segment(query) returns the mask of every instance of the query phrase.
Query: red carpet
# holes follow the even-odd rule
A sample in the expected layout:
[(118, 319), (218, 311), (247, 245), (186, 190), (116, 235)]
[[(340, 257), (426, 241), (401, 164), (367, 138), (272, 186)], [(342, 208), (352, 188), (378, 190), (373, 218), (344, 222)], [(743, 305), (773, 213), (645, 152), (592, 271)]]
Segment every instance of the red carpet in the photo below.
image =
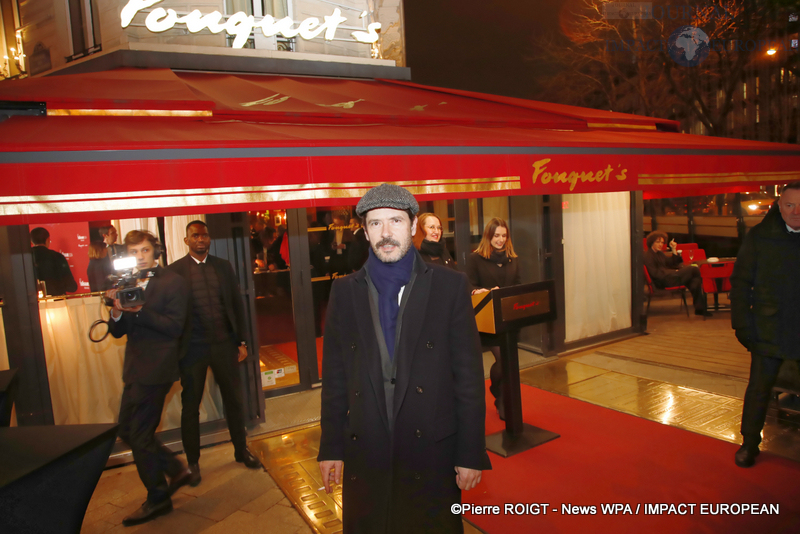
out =
[[(522, 385), (522, 398), (525, 422), (561, 434), (560, 438), (509, 458), (503, 458), (489, 452), (494, 469), (484, 473), (481, 485), (463, 494), (465, 503), (500, 506), (500, 515), (478, 515), (466, 512), (465, 517), (490, 534), (526, 533), (665, 532), (751, 533), (800, 532), (800, 464), (762, 451), (754, 468), (742, 469), (734, 465), (733, 456), (738, 446)], [(777, 515), (714, 514), (722, 504), (780, 505)], [(546, 515), (503, 515), (504, 503), (548, 503)], [(695, 504), (693, 513), (686, 507), (687, 515), (645, 515), (645, 504)], [(495, 412), (487, 383), (487, 434), (505, 428)], [(561, 505), (595, 507), (595, 515), (566, 515)], [(603, 514), (602, 505), (629, 504), (631, 513)]]

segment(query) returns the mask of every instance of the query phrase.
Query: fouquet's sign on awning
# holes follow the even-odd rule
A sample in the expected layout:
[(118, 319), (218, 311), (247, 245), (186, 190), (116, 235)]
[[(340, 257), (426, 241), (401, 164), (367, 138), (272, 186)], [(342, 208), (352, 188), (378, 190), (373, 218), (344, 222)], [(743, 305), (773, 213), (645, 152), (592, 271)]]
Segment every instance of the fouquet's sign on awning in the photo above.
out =
[[(420, 85), (394, 80), (361, 80), (174, 71), (170, 69), (117, 69), (110, 71), (6, 81), (0, 84), (0, 100), (45, 103), (46, 116), (13, 116), (0, 124), (0, 224), (24, 224), (154, 216), (332, 206), (354, 203), (371, 187), (387, 181), (404, 187), (424, 201), (528, 195), (561, 195), (642, 190), (644, 195), (687, 196), (743, 191), (800, 179), (800, 147), (792, 145), (680, 134), (672, 121)], [(530, 312), (542, 300), (532, 296), (528, 301), (510, 302), (509, 314)]]
[[(333, 40), (338, 26), (347, 21), (339, 8), (335, 8), (330, 16), (324, 16), (324, 22), (313, 16), (300, 21), (295, 27), (294, 20), (288, 16), (277, 20), (269, 14), (257, 21), (254, 16), (239, 12), (226, 17), (218, 11), (204, 14), (197, 9), (182, 17), (172, 8), (155, 7), (146, 15), (145, 26), (149, 31), (156, 33), (167, 31), (179, 24), (184, 24), (190, 33), (197, 33), (206, 29), (215, 34), (224, 31), (235, 38), (232, 44), (232, 48), (242, 48), (253, 31), (261, 31), (265, 37), (272, 37), (279, 34), (287, 38), (299, 37), (309, 40), (323, 35), (325, 40)], [(122, 28), (127, 28), (132, 22), (138, 12), (152, 8), (164, 0), (130, 0), (122, 10), (120, 15)], [(367, 31), (354, 31), (350, 34), (355, 42), (371, 44), (378, 40), (381, 23), (375, 21), (367, 26)], [(361, 13), (360, 18), (368, 16), (366, 11)]]

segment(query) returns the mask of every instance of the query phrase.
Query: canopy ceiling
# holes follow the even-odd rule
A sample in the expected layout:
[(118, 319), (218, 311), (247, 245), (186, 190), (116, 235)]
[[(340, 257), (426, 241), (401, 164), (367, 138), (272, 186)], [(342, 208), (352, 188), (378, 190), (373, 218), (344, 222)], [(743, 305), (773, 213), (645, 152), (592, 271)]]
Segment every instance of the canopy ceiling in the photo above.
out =
[(796, 146), (679, 134), (673, 121), (388, 81), (185, 72), (162, 69), (120, 69), (112, 71), (0, 82), (0, 101), (45, 102), (48, 116), (13, 116), (0, 124), (0, 224), (10, 224), (227, 211), (284, 207), (339, 205), (355, 202), (368, 188), (382, 182), (399, 182), (423, 199), (642, 190), (654, 195), (733, 190), (800, 179), (800, 149)]

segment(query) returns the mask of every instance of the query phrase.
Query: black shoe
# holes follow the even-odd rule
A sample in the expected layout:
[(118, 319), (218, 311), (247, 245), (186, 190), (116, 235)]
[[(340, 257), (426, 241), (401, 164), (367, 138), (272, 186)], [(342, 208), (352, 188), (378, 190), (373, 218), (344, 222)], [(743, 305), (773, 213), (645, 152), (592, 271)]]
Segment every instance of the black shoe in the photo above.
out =
[(191, 484), (193, 486), (198, 485), (200, 481), (199, 470), (196, 476), (191, 469), (187, 467), (175, 476), (170, 478), (169, 487), (169, 495), (173, 495), (177, 490), (183, 486)]
[(188, 483), (190, 486), (195, 487), (199, 485), (201, 481), (201, 474), (198, 462), (193, 464), (189, 464), (188, 467), (192, 474), (192, 475)]
[(757, 446), (755, 448), (742, 445), (735, 454), (735, 464), (740, 467), (745, 468), (753, 466), (755, 462), (755, 458), (759, 455), (760, 452)]
[(125, 526), (130, 526), (144, 523), (162, 515), (170, 513), (173, 509), (171, 499), (168, 498), (160, 503), (154, 503), (147, 501), (137, 510), (123, 519), (122, 524)]
[(706, 310), (696, 310), (695, 313), (696, 316), (712, 317), (713, 314), (710, 312)]
[(239, 463), (243, 463), (247, 467), (253, 469), (261, 468), (263, 467), (261, 463), (257, 458), (252, 455), (249, 450), (245, 448), (241, 453), (235, 453), (235, 461)]
[(495, 404), (498, 416), (500, 420), (505, 421), (505, 415), (504, 404), (502, 400), (502, 398), (499, 398), (495, 400)]

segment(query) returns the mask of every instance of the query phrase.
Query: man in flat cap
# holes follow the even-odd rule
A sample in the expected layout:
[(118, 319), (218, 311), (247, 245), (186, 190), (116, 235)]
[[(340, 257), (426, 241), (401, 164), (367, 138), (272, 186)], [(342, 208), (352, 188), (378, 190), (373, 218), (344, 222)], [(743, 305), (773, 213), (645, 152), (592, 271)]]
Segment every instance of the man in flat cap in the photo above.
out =
[(397, 185), (383, 184), (368, 191), (359, 202), (355, 211), (363, 219), (370, 248), (367, 262), (357, 273), (334, 281), (328, 306), (323, 345), (321, 439), (318, 460), (326, 493), (343, 480), (344, 533), (462, 532), (461, 515), (450, 512), (453, 504), (461, 503), (461, 491), (472, 489), (481, 481), (481, 470), (492, 468), (485, 450), (484, 427), (485, 414), (484, 377), (480, 346), (466, 275), (447, 268), (426, 264), (412, 245), (419, 206), (411, 193)]

